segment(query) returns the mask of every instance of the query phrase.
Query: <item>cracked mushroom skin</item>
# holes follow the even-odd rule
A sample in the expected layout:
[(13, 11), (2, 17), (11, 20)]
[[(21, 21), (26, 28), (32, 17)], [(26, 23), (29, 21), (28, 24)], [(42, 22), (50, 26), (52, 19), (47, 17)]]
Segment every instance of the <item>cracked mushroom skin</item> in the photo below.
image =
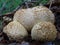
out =
[(34, 25), (35, 24), (41, 21), (45, 21), (54, 23), (54, 14), (51, 12), (52, 11), (47, 8), (43, 6), (39, 6), (35, 7), (26, 9), (20, 9), (17, 11), (16, 12), (14, 15), (14, 16), (13, 20), (17, 20), (19, 22), (29, 31), (31, 30)]
[(27, 35), (28, 37), (28, 32), (26, 30), (20, 23), (16, 21), (14, 21), (10, 22), (7, 26), (4, 27), (3, 32), (6, 33), (10, 40), (13, 39), (11, 40), (16, 40), (17, 41), (22, 39), (26, 37)]
[(33, 40), (42, 41), (54, 41), (57, 35), (57, 31), (55, 27), (52, 23), (48, 22), (41, 22), (39, 23), (38, 23), (35, 25), (34, 26), (32, 29), (31, 34), (31, 36)]

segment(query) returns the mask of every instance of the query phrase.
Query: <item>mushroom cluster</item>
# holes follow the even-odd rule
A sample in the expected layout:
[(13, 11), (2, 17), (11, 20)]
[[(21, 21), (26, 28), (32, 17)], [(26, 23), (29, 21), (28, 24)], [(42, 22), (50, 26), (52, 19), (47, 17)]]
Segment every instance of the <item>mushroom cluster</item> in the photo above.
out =
[(41, 21), (45, 21), (49, 22), (54, 23), (55, 20), (53, 19), (55, 18), (53, 13), (51, 12), (52, 11), (47, 8), (43, 6), (38, 6), (36, 7), (25, 9), (21, 9), (17, 11), (16, 12), (14, 16), (13, 20), (18, 20), (16, 21), (20, 22), (29, 32), (33, 26), (37, 23)]
[(31, 32), (31, 36), (33, 40), (46, 41), (46, 40), (49, 41), (54, 40), (56, 37), (57, 32), (55, 26), (53, 25), (55, 20), (54, 14), (53, 14), (51, 10), (50, 10), (46, 7), (42, 6), (38, 6), (36, 7), (25, 9), (20, 9), (17, 11), (16, 12), (14, 15), (13, 21), (8, 24), (8, 25), (4, 27), (3, 32), (7, 34), (7, 35), (11, 40), (11, 38), (15, 40), (23, 39), (24, 37), (28, 36), (28, 32)]

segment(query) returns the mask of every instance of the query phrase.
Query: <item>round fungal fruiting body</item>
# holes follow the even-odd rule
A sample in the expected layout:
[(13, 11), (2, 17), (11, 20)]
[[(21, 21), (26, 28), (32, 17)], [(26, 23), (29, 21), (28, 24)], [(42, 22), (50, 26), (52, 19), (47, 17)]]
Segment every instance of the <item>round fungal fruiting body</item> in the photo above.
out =
[(34, 18), (32, 11), (29, 7), (28, 9), (22, 9), (17, 11), (14, 16), (13, 20), (18, 20), (16, 21), (20, 22), (29, 32), (30, 30), (34, 24), (35, 21)]
[(7, 26), (4, 27), (3, 32), (6, 33), (9, 38), (9, 39), (16, 40), (17, 41), (22, 39), (28, 35), (28, 34), (26, 30), (20, 23), (16, 21), (14, 21), (10, 22)]
[(54, 14), (51, 12), (52, 11), (47, 8), (43, 6), (38, 6), (36, 7), (25, 9), (21, 9), (17, 11), (16, 12), (14, 16), (13, 20), (17, 20), (19, 22), (29, 31), (31, 30), (34, 25), (35, 24), (41, 21), (45, 21), (54, 23)]
[(31, 36), (33, 40), (44, 41), (51, 41), (55, 40), (55, 39), (57, 35), (57, 31), (55, 27), (52, 23), (48, 22), (41, 22), (39, 23), (38, 23), (35, 25), (34, 26), (32, 29), (31, 34)]
[(55, 17), (51, 10), (50, 11), (47, 7), (41, 6), (36, 6), (38, 7), (34, 7), (32, 8), (32, 12), (33, 12), (35, 17), (34, 17), (37, 22), (41, 21), (45, 21), (49, 22), (54, 23), (55, 19)]

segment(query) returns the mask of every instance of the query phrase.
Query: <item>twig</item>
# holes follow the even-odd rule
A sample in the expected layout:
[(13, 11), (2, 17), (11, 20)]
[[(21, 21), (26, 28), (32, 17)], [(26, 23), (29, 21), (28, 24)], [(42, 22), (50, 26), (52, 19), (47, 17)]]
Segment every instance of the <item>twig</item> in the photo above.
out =
[(49, 9), (50, 9), (54, 0), (50, 0), (50, 2)]
[(29, 2), (25, 2), (26, 8), (29, 8), (28, 3)]

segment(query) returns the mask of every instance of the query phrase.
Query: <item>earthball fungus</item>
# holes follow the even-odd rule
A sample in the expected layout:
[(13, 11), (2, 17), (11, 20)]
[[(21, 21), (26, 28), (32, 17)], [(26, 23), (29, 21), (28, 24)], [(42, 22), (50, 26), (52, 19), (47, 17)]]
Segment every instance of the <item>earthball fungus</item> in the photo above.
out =
[(14, 20), (18, 20), (16, 21), (20, 22), (29, 32), (35, 24), (41, 21), (45, 21), (49, 22), (54, 23), (54, 14), (50, 11), (52, 10), (50, 10), (46, 7), (42, 6), (38, 6), (36, 7), (24, 9), (20, 9), (17, 11), (16, 12), (14, 15), (13, 21)]
[(4, 27), (3, 32), (6, 33), (10, 40), (11, 39), (16, 40), (17, 41), (21, 39), (22, 39), (28, 35), (28, 33), (24, 27), (18, 22), (17, 21), (13, 21), (11, 22), (6, 26)]
[(51, 41), (55, 40), (55, 39), (57, 35), (57, 31), (54, 25), (50, 22), (40, 22), (35, 25), (34, 26), (31, 31), (31, 36), (33, 40), (44, 41)]

